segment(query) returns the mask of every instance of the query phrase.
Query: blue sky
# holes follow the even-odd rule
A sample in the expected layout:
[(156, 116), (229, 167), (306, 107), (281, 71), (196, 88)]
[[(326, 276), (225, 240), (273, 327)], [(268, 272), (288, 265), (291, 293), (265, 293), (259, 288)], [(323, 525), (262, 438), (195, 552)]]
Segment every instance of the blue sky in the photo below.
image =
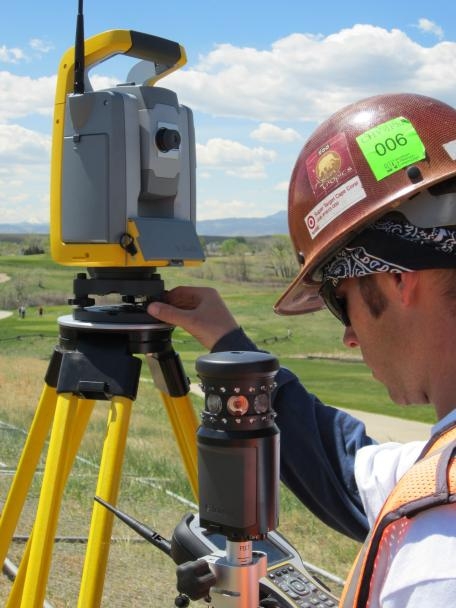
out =
[[(159, 83), (176, 91), (180, 101), (194, 111), (197, 148), (197, 219), (264, 216), (286, 208), (288, 180), (300, 149), (317, 124), (342, 106), (372, 94), (400, 91), (428, 94), (456, 106), (456, 5), (448, 0), (420, 1), (405, 3), (389, 0), (378, 2), (307, 2), (298, 0), (269, 3), (255, 0), (226, 2), (169, 0), (165, 2), (85, 0), (85, 32), (87, 37), (108, 29), (133, 29), (175, 40), (186, 48), (188, 64)], [(47, 221), (49, 213), (49, 160), (53, 103), (57, 68), (63, 52), (74, 43), (77, 0), (8, 1), (0, 23), (0, 222)], [(124, 79), (131, 65), (114, 58), (96, 67), (91, 74), (94, 84)]]

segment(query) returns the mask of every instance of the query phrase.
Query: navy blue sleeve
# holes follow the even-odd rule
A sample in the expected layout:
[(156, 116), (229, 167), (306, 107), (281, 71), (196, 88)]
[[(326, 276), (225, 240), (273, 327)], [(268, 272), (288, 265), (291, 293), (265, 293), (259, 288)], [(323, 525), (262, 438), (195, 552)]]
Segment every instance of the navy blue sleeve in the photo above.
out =
[[(357, 449), (375, 442), (367, 434), (363, 423), (345, 412), (324, 404), (314, 395), (309, 393), (294, 374), (282, 367), (276, 376), (277, 386), (273, 396), (273, 406), (277, 414), (276, 422), (280, 430), (281, 457), (281, 479), (290, 490), (320, 519), (334, 529), (350, 537), (360, 541), (364, 540), (369, 528), (357, 488), (354, 475), (354, 463)], [(231, 332), (222, 338), (213, 348), (214, 352), (233, 350), (259, 350), (240, 328)]]

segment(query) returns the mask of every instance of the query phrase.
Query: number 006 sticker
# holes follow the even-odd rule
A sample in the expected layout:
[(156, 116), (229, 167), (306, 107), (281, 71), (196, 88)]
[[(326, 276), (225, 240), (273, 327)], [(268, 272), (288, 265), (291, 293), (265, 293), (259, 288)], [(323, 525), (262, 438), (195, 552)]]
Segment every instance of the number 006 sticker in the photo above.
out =
[(409, 120), (403, 117), (397, 117), (381, 124), (363, 133), (356, 138), (358, 144), (374, 175), (378, 181), (412, 164), (425, 158), (425, 147), (413, 125)]

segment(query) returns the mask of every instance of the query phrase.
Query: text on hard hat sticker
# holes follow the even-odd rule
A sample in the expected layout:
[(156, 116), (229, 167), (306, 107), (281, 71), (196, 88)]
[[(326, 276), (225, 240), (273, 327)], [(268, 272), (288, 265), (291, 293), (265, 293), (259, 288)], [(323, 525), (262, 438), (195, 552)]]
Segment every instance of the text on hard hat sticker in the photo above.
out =
[(325, 227), (343, 212), (350, 207), (366, 197), (366, 194), (358, 174), (353, 177), (334, 190), (319, 202), (305, 217), (305, 223), (312, 239), (316, 237), (319, 233)]
[(408, 166), (425, 158), (425, 147), (413, 125), (409, 120), (403, 117), (397, 117), (374, 127), (358, 136), (356, 140), (374, 175), (378, 181)]

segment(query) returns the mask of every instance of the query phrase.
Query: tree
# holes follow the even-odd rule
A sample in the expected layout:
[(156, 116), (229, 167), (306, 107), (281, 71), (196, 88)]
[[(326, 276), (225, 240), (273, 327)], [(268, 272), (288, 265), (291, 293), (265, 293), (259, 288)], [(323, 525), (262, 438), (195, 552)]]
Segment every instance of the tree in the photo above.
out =
[(297, 272), (297, 262), (289, 237), (284, 235), (275, 236), (270, 252), (271, 264), (275, 275), (281, 278), (288, 279), (292, 278)]
[(240, 244), (239, 240), (235, 238), (230, 238), (225, 240), (224, 240), (221, 245), (220, 251), (222, 255), (229, 256), (234, 255), (238, 252)]
[(42, 245), (42, 239), (37, 236), (29, 236), (24, 241), (24, 245), (22, 249), (22, 255), (30, 255), (41, 254), (46, 253)]

